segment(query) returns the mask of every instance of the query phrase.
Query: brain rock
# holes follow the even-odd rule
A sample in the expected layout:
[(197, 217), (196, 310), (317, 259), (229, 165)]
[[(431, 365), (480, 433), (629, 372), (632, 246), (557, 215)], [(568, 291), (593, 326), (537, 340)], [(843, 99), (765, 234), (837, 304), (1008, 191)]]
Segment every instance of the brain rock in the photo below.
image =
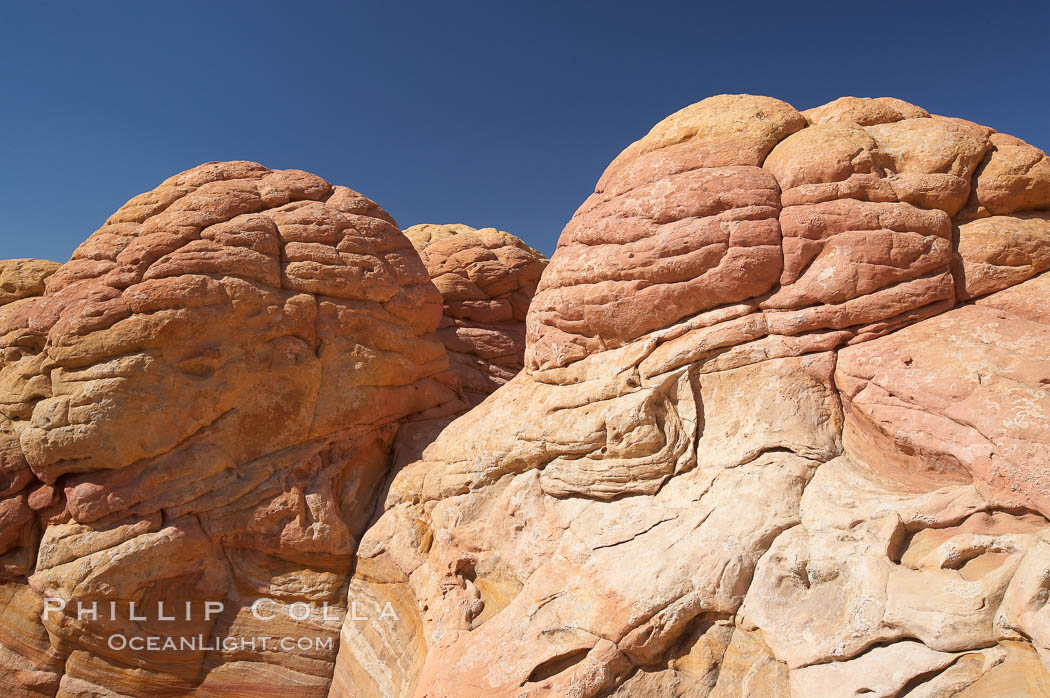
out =
[[(253, 162), (209, 163), (175, 176), (121, 207), (46, 280), (46, 291), (0, 306), (3, 497), (4, 658), (19, 690), (51, 695), (270, 695), (278, 686), (301, 695), (323, 695), (328, 687), (354, 546), (373, 510), (374, 493), (386, 471), (398, 419), (456, 398), (454, 389), (436, 378), (449, 369), (445, 349), (433, 334), (441, 319), (441, 300), (418, 256), (391, 217), (368, 198), (303, 171), (272, 171)], [(267, 636), (319, 639), (318, 646), (283, 653), (254, 648), (152, 652), (109, 646), (113, 635)], [(43, 597), (65, 599), (66, 607), (35, 627)], [(249, 608), (260, 597), (277, 619), (263, 625)], [(79, 614), (79, 605), (108, 607), (116, 601), (116, 613)], [(176, 625), (159, 619), (156, 606), (179, 609)], [(207, 618), (204, 602), (222, 602), (222, 612)], [(296, 603), (311, 610), (305, 619), (285, 612)]]

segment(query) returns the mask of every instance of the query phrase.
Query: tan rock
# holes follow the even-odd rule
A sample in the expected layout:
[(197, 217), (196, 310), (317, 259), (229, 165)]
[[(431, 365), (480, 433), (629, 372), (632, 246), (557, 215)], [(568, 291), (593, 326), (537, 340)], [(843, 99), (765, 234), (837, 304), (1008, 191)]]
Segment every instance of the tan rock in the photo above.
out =
[[(361, 195), (299, 170), (271, 171), (254, 162), (211, 163), (170, 178), (155, 190), (132, 199), (50, 276), (42, 295), (0, 308), (2, 449), (5, 590), (28, 602), (8, 603), (0, 614), (0, 662), (25, 690), (64, 695), (322, 695), (328, 691), (355, 541), (372, 514), (374, 495), (387, 471), (397, 420), (455, 398), (455, 391), (437, 378), (449, 369), (445, 350), (433, 334), (441, 318), (440, 296), (410, 243), (384, 211)], [(225, 636), (309, 639), (282, 651), (254, 646), (164, 649), (113, 647), (113, 636), (193, 637), (213, 644)], [(271, 599), (272, 623), (255, 618), (250, 608), (257, 598)], [(66, 604), (39, 624), (41, 598), (59, 598)], [(112, 601), (116, 613), (81, 614), (81, 606), (107, 608)], [(204, 602), (225, 604), (208, 618)], [(179, 621), (161, 618), (178, 608)]]
[(1044, 152), (1012, 136), (995, 133), (989, 138), (994, 148), (985, 158), (978, 171), (977, 185), (972, 192), (970, 203), (976, 215), (1006, 215), (1036, 209), (1050, 210), (1050, 162)]
[(892, 162), (892, 173), (887, 178), (898, 200), (926, 208), (938, 208), (953, 216), (964, 206), (969, 196), (970, 179), (985, 153), (992, 147), (990, 141), (964, 126), (942, 119), (924, 119), (920, 118), (867, 127), (867, 131), (875, 138), (879, 148)]
[(897, 122), (905, 119), (929, 117), (929, 113), (921, 108), (898, 99), (885, 97), (874, 98), (842, 97), (822, 106), (802, 111), (808, 122), (814, 125), (839, 122), (855, 123), (861, 126), (869, 126)]
[[(689, 106), (671, 115), (653, 127), (647, 135), (627, 148), (613, 163), (597, 188), (603, 190), (615, 185), (611, 181), (627, 163), (661, 150), (687, 145), (693, 169), (699, 167), (721, 167), (731, 165), (759, 165), (777, 142), (806, 125), (804, 118), (788, 104), (773, 98), (749, 95), (718, 95)], [(676, 160), (680, 157), (677, 152), (660, 154)], [(646, 161), (656, 165), (660, 160), (651, 157)]]
[(937, 652), (918, 642), (903, 641), (886, 646), (874, 648), (860, 657), (848, 662), (831, 662), (809, 666), (792, 673), (792, 691), (794, 695), (805, 696), (811, 695), (830, 696), (870, 695), (885, 698), (898, 695), (918, 675), (938, 672), (954, 662), (956, 658), (950, 654)]
[(1050, 268), (1050, 213), (1034, 213), (1011, 216), (996, 216), (976, 219), (959, 225), (956, 234), (956, 249), (953, 266), (957, 295), (960, 300), (969, 300), (1016, 285)]
[[(831, 355), (821, 357), (781, 360), (784, 389), (801, 407), (798, 427), (765, 423), (779, 389), (741, 403), (731, 378), (709, 385), (679, 378), (646, 386), (628, 375), (620, 390), (595, 377), (592, 383), (607, 396), (596, 411), (584, 396), (588, 380), (544, 385), (522, 374), (477, 409), (451, 425), (425, 453), (426, 462), (409, 466), (395, 481), (390, 501), (397, 501), (362, 540), (357, 582), (375, 591), (379, 570), (389, 570), (382, 592), (425, 594), (421, 619), (428, 658), (418, 679), (403, 676), (360, 684), (362, 694), (394, 694), (390, 686), (414, 686), (417, 694), (453, 695), (471, 682), (501, 692), (516, 686), (544, 695), (579, 690), (585, 695), (617, 685), (629, 666), (657, 663), (702, 613), (732, 614), (739, 605), (753, 566), (775, 532), (791, 527), (797, 504), (789, 492), (800, 492), (819, 454), (839, 451), (833, 426), (839, 408), (830, 384)], [(707, 415), (732, 413), (723, 429), (750, 417), (758, 434), (746, 445), (708, 446), (702, 464), (673, 456), (693, 441), (700, 395)], [(345, 641), (335, 684), (348, 686), (366, 663), (360, 641)], [(414, 519), (439, 534), (428, 551), (400, 532)], [(468, 426), (474, 417), (535, 427), (517, 434)], [(735, 503), (741, 496), (764, 505), (743, 511)], [(397, 635), (389, 634), (367, 646), (392, 646)], [(466, 432), (481, 436), (471, 448), (459, 434)], [(769, 377), (769, 366), (739, 369)], [(616, 652), (596, 638), (618, 637)], [(737, 543), (724, 548), (716, 537), (729, 534)], [(567, 623), (576, 629), (570, 635), (554, 632)], [(509, 600), (491, 589), (515, 590)], [(493, 616), (484, 615), (491, 602), (499, 607)], [(583, 371), (591, 361), (583, 360), (574, 370)], [(617, 561), (635, 560), (630, 570)], [(721, 431), (712, 424), (713, 443)]]
[(61, 266), (57, 263), (45, 260), (27, 259), (0, 260), (0, 306), (25, 298), (42, 295), (44, 291), (46, 279), (50, 276)]

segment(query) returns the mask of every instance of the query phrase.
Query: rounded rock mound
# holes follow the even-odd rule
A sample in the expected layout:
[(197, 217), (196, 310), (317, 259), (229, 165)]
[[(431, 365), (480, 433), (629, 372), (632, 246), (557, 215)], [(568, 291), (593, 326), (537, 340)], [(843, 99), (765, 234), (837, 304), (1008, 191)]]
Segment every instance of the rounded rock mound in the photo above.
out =
[(528, 314), (526, 369), (453, 424), (393, 478), (381, 514), (362, 539), (348, 596), (405, 609), (406, 623), (386, 626), (346, 619), (331, 695), (525, 696), (816, 695), (1047, 695), (1050, 684), (1050, 620), (1045, 605), (1050, 548), (1050, 271), (1050, 174), (1043, 152), (982, 125), (933, 115), (901, 100), (846, 98), (802, 113), (772, 98), (732, 95), (706, 99), (671, 116), (615, 159), (563, 232)]
[[(441, 377), (449, 368), (445, 348), (433, 335), (441, 319), (441, 298), (413, 247), (390, 216), (371, 199), (300, 170), (271, 170), (255, 162), (212, 162), (174, 176), (122, 206), (50, 276), (41, 295), (0, 307), (0, 451), (3, 474), (3, 587), (12, 601), (0, 617), (0, 665), (32, 678), (41, 693), (68, 695), (157, 695), (273, 695), (274, 686), (295, 687), (296, 695), (322, 696), (327, 692), (352, 556), (387, 468), (399, 419), (457, 397)], [(232, 655), (203, 648), (108, 651), (106, 637), (139, 635), (159, 618), (138, 625), (132, 601), (147, 609), (192, 607), (193, 616), (155, 627), (168, 637), (271, 636), (322, 639), (322, 647), (274, 654), (256, 646)], [(271, 599), (274, 621), (261, 628), (250, 605), (257, 598)], [(50, 613), (40, 628), (42, 597), (64, 599), (66, 610)], [(114, 614), (79, 617), (77, 607), (117, 608)], [(291, 604), (308, 605), (312, 616), (288, 615)], [(207, 602), (223, 604), (219, 616), (201, 615)], [(13, 632), (26, 639), (14, 645), (5, 641)]]
[(857, 342), (947, 310), (957, 302), (1004, 289), (1050, 268), (1050, 163), (1042, 152), (1020, 140), (967, 121), (936, 116), (900, 100), (847, 97), (802, 113), (778, 99), (745, 95), (723, 95), (703, 100), (670, 116), (616, 158), (563, 231), (528, 318), (528, 367), (536, 369), (563, 367), (599, 350), (621, 346), (676, 324), (709, 334), (719, 325), (722, 337), (705, 345), (710, 350), (747, 343), (767, 357)]
[(56, 262), (34, 259), (11, 259), (9, 260), (0, 260), (0, 306), (22, 299), (40, 295), (44, 292), (46, 279), (54, 273), (61, 265)]
[(524, 321), (547, 259), (514, 235), (492, 228), (477, 229), (461, 224), (419, 224), (405, 229), (405, 234), (416, 248), (433, 282), (443, 296), (443, 318), (437, 334), (448, 350), (452, 369), (458, 377), (469, 403), (475, 405), (522, 370), (525, 345)]

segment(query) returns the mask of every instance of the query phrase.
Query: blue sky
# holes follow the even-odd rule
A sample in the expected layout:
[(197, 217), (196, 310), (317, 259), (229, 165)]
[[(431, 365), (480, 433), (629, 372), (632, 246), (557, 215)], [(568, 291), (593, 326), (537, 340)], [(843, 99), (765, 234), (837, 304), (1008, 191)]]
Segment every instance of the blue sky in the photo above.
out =
[(1050, 149), (1050, 3), (817, 3), (718, 2), (318, 3), (231, 2), (115, 3), (77, 2), (7, 4), (0, 32), (0, 258), (31, 256), (62, 260), (119, 205), (174, 173), (208, 160), (251, 159), (275, 168), (297, 167), (359, 190), (389, 210), (403, 227), (420, 222), (460, 222), (509, 230), (549, 255), (562, 228), (613, 156), (667, 114), (714, 93), (746, 92), (776, 96), (804, 110), (843, 95), (902, 97), (935, 112), (970, 118)]

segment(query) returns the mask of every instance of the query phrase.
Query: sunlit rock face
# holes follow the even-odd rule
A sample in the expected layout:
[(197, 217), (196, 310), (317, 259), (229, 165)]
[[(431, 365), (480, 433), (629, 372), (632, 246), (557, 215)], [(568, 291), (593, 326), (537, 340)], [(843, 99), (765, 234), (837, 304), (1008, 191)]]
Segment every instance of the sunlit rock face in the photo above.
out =
[(0, 260), (0, 306), (4, 306), (16, 301), (41, 295), (44, 291), (46, 280), (51, 275), (61, 266), (59, 263), (46, 260), (28, 259), (12, 259), (10, 260)]
[[(4, 286), (6, 304), (0, 307), (0, 466), (3, 472), (0, 652), (4, 685), (16, 695), (106, 696), (205, 695), (324, 695), (329, 687), (355, 543), (373, 512), (375, 493), (386, 473), (399, 419), (458, 399), (444, 347), (433, 334), (442, 319), (441, 299), (414, 249), (390, 217), (369, 198), (302, 171), (273, 171), (252, 162), (210, 163), (175, 176), (125, 204), (45, 281), (21, 294)], [(219, 638), (231, 636), (309, 639), (311, 647), (135, 650), (111, 645), (113, 635)], [(64, 600), (65, 610), (44, 609), (46, 597)], [(251, 604), (269, 598), (260, 616), (252, 615)], [(222, 604), (221, 612), (206, 613), (205, 602)]]
[[(273, 171), (251, 162), (211, 163), (180, 174), (127, 202), (62, 265), (34, 260), (0, 261), (0, 683), (13, 696), (767, 696), (1050, 695), (1050, 430), (1050, 165), (1042, 152), (1018, 139), (897, 100), (845, 98), (803, 113), (772, 97), (714, 96), (670, 116), (614, 160), (568, 225), (550, 262), (513, 236), (491, 228), (421, 224), (402, 233), (389, 215), (366, 197), (298, 170)], [(113, 637), (201, 638), (197, 647), (114, 646)]]
[(1050, 167), (1042, 151), (982, 125), (934, 115), (901, 100), (844, 98), (804, 113), (772, 98), (739, 95), (708, 98), (667, 118), (615, 159), (563, 232), (528, 313), (525, 370), (443, 431), (418, 460), (398, 472), (380, 504), (381, 514), (362, 538), (347, 598), (398, 608), (399, 622), (345, 620), (330, 696), (652, 696), (1041, 695), (1050, 693), (1050, 613), (1046, 607), (1050, 560), (1050, 257)]

